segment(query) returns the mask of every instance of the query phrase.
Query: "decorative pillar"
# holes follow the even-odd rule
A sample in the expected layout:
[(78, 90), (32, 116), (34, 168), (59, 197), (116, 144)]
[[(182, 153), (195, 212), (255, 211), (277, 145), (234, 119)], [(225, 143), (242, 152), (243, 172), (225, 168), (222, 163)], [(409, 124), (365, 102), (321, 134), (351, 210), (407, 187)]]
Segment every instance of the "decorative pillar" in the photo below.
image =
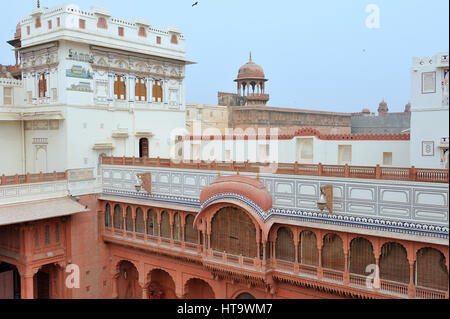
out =
[(262, 266), (262, 270), (265, 271), (266, 269), (266, 249), (267, 241), (265, 241), (264, 238), (262, 242), (263, 246), (263, 255)]
[(174, 211), (172, 211), (169, 213), (170, 229), (171, 233), (170, 238), (170, 243), (172, 247), (174, 244)]
[(343, 237), (344, 241), (343, 243), (344, 257), (344, 266), (343, 283), (345, 284), (349, 284), (350, 282), (350, 278), (348, 262), (349, 252), (349, 245), (348, 236), (346, 233)]
[(112, 299), (118, 299), (119, 295), (118, 294), (118, 288), (117, 281), (120, 275), (120, 273), (118, 272), (112, 276)]
[(143, 209), (144, 228), (144, 243), (146, 243), (148, 238), (148, 212), (145, 212)]
[(157, 212), (157, 220), (158, 228), (157, 226), (158, 232), (157, 236), (158, 238), (158, 243), (161, 243), (161, 210), (158, 209)]
[(46, 89), (45, 98), (47, 102), (50, 98), (50, 74), (49, 70), (46, 70), (44, 74), (45, 74), (46, 84)]
[(133, 239), (136, 239), (136, 207), (132, 206), (132, 212), (133, 228)]
[(206, 228), (207, 238), (207, 251), (211, 251), (211, 243), (210, 239), (211, 233), (211, 222), (208, 218), (206, 221), (206, 226), (207, 230)]
[(416, 289), (414, 281), (414, 269), (416, 258), (415, 259), (416, 256), (413, 244), (409, 244), (407, 250), (407, 257), (409, 262), (410, 270), (410, 279), (408, 287), (408, 298), (413, 299), (416, 297)]
[(128, 98), (128, 102), (130, 103), (134, 103), (135, 101), (135, 90), (136, 80), (136, 76), (128, 76), (128, 83), (127, 88), (130, 88), (127, 90), (129, 93)]
[(109, 73), (108, 76), (108, 89), (109, 87), (108, 101), (110, 105), (111, 107), (114, 101), (114, 87), (115, 75), (111, 73)]
[(30, 273), (19, 276), (21, 277), (21, 299), (34, 299), (34, 289), (33, 280), (34, 274)]
[(146, 102), (148, 103), (151, 103), (152, 101), (152, 91), (151, 79), (147, 77), (146, 79), (145, 77), (146, 90), (147, 98)]
[(321, 280), (323, 275), (322, 260), (322, 248), (323, 240), (321, 232), (320, 231), (317, 237), (318, 256), (318, 261), (317, 276), (320, 281)]
[(184, 216), (180, 215), (181, 223), (180, 222), (181, 226), (181, 243), (183, 250), (185, 247), (185, 217), (187, 216)]
[(122, 226), (123, 228), (122, 227), (122, 232), (124, 239), (127, 235), (126, 224), (126, 206), (125, 209), (122, 209), (122, 215), (123, 221)]

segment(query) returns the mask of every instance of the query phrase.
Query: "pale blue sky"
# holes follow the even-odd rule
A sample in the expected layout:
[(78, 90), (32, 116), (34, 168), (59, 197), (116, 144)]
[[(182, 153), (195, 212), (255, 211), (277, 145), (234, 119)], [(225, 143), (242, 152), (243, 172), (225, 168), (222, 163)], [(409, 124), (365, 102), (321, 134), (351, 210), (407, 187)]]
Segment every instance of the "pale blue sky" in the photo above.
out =
[[(199, 0), (199, 5), (192, 8), (193, 0), (174, 0), (154, 1), (132, 0), (79, 0), (69, 1), (41, 0), (41, 6), (51, 7), (66, 2), (88, 9), (93, 5), (109, 9), (112, 15), (132, 20), (136, 16), (143, 17), (156, 27), (164, 28), (169, 25), (178, 26), (186, 37), (187, 58), (198, 63), (187, 67), (187, 102), (216, 104), (218, 91), (235, 92), (235, 79), (240, 66), (247, 62), (250, 49), (254, 62), (262, 66), (269, 81), (265, 90), (272, 96), (268, 104), (272, 106), (347, 112), (356, 112), (366, 107), (375, 112), (382, 97), (386, 100), (391, 111), (402, 111), (410, 98), (410, 70), (413, 56), (431, 56), (438, 52), (449, 51), (449, 0), (345, 0), (340, 1), (330, 0), (301, 1), (293, 0)], [(6, 41), (12, 39), (15, 27), (20, 18), (29, 14), (36, 6), (36, 0), (8, 1), (8, 9), (2, 11), (0, 26), (2, 30), (0, 42), (0, 63), (11, 64), (15, 60)], [(365, 22), (367, 17), (366, 6), (372, 3), (380, 7), (380, 29), (367, 29)]]

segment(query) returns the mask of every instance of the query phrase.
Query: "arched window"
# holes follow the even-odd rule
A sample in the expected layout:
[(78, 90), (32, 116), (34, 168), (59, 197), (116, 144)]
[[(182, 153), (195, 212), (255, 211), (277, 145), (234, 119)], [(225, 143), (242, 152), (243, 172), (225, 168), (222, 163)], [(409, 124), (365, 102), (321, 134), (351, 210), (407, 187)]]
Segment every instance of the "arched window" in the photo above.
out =
[(256, 228), (250, 217), (243, 211), (234, 207), (226, 207), (219, 210), (213, 217), (211, 225), (211, 246), (213, 250), (224, 252), (235, 255), (241, 255), (253, 258), (257, 256), (256, 232)]
[(107, 203), (105, 207), (105, 227), (109, 228), (111, 226), (111, 222), (110, 207), (109, 203)]
[(149, 157), (149, 143), (147, 138), (141, 138), (139, 141), (139, 157), (141, 158), (145, 157)]
[(133, 224), (132, 211), (131, 207), (128, 206), (126, 210), (126, 231), (131, 232), (133, 232)]
[(198, 243), (198, 231), (193, 228), (193, 223), (195, 218), (193, 215), (189, 215), (186, 217), (185, 228), (185, 240), (186, 242), (195, 243), (195, 244)]
[(300, 243), (298, 248), (299, 250), (299, 262), (303, 264), (308, 265), (316, 266), (319, 264), (318, 257), (317, 239), (315, 233), (306, 230), (301, 232), (300, 237)]
[(154, 209), (149, 209), (147, 213), (147, 234), (151, 236), (158, 236), (158, 232), (157, 215), (156, 211), (152, 210)]
[(410, 272), (409, 263), (407, 258), (407, 254), (406, 250), (401, 244), (393, 242), (383, 244), (381, 251), (381, 255), (379, 261), (380, 274), (380, 278), (391, 281), (403, 283), (409, 283), (410, 277)]
[(135, 90), (135, 97), (137, 101), (147, 101), (147, 88), (145, 82), (146, 81), (142, 78), (138, 78), (136, 79)]
[(114, 94), (116, 99), (121, 100), (126, 100), (126, 87), (125, 78), (122, 76), (118, 75), (115, 77), (114, 88)]
[(172, 34), (171, 39), (171, 44), (173, 44), (177, 45), (178, 43), (178, 38), (176, 34)]
[(43, 98), (46, 97), (47, 89), (47, 81), (45, 75), (45, 73), (43, 73), (40, 75), (39, 84), (38, 82), (39, 94), (39, 98)]
[(122, 208), (121, 206), (117, 204), (114, 208), (114, 219), (113, 217), (114, 227), (116, 229), (123, 229), (123, 215)]
[(155, 80), (155, 82), (152, 89), (152, 96), (154, 101), (157, 102), (163, 102), (163, 92), (161, 83), (159, 80)]
[(325, 235), (323, 240), (322, 257), (322, 264), (323, 268), (326, 268), (340, 271), (344, 271), (344, 265), (345, 259), (343, 249), (343, 244), (341, 238), (335, 234), (332, 233)]
[(141, 233), (141, 234), (145, 233), (145, 225), (143, 212), (141, 208), (137, 208), (136, 210), (136, 214), (135, 227), (137, 233)]
[(435, 289), (443, 291), (447, 291), (448, 287), (448, 282), (449, 278), (445, 257), (439, 250), (430, 247), (426, 247), (421, 249), (417, 252), (416, 265), (416, 276), (417, 280), (416, 285), (418, 286)]
[(257, 299), (254, 296), (249, 293), (242, 293), (235, 298), (237, 299)]
[(351, 241), (350, 245), (349, 258), (349, 272), (354, 274), (365, 275), (369, 275), (366, 271), (367, 266), (371, 265), (376, 263), (371, 242), (364, 238), (356, 238)]
[(276, 258), (279, 259), (289, 261), (295, 261), (295, 248), (293, 234), (290, 229), (285, 227), (280, 227), (277, 232), (276, 247)]
[(98, 20), (97, 27), (102, 29), (106, 29), (108, 28), (106, 20), (104, 17), (99, 17)]
[(174, 240), (179, 241), (181, 241), (182, 237), (181, 228), (181, 218), (179, 213), (177, 211), (174, 216), (174, 226), (173, 234)]
[(147, 33), (145, 27), (141, 26), (142, 27), (139, 27), (138, 35), (141, 37), (147, 37)]
[(170, 223), (170, 217), (168, 212), (164, 211), (161, 214), (161, 237), (168, 238), (172, 237), (171, 236)]

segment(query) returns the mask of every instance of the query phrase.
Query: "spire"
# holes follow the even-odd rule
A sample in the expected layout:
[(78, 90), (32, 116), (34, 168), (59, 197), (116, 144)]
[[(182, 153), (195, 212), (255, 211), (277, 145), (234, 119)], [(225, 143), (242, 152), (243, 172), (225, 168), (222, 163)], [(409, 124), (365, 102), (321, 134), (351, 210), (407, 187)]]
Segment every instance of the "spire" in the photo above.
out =
[(40, 8), (40, 2), (41, 1), (37, 0), (37, 8)]

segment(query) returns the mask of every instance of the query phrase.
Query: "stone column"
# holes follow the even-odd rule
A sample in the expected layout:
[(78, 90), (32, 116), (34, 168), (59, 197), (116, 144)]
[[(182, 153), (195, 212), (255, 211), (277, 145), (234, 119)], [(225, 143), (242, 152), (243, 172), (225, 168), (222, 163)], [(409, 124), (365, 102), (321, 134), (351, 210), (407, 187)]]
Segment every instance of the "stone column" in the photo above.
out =
[(158, 209), (157, 212), (157, 221), (158, 227), (157, 225), (158, 232), (157, 237), (158, 235), (158, 243), (161, 243), (161, 210)]
[(262, 270), (265, 271), (266, 269), (266, 248), (267, 242), (263, 239), (262, 243), (263, 245), (263, 255), (262, 266)]
[(322, 260), (322, 248), (323, 240), (321, 236), (321, 234), (319, 231), (319, 236), (317, 236), (317, 240), (318, 256), (318, 261), (317, 276), (319, 280), (321, 280), (323, 275)]
[(126, 210), (126, 206), (123, 210), (122, 208), (122, 214), (123, 222), (122, 227), (123, 225), (122, 233), (124, 238), (126, 238), (127, 234), (126, 225), (126, 215), (127, 211)]
[(46, 84), (46, 91), (45, 98), (47, 102), (50, 98), (50, 74), (49, 70), (46, 70), (44, 74), (45, 74)]
[(410, 270), (410, 279), (408, 287), (408, 298), (413, 299), (416, 297), (416, 289), (414, 281), (415, 279), (414, 273), (414, 269), (416, 258), (415, 259), (416, 256), (413, 245), (409, 243), (407, 250), (407, 257), (409, 262)]
[(128, 102), (130, 103), (134, 103), (135, 101), (135, 90), (136, 80), (136, 76), (128, 76), (128, 83), (127, 88), (130, 88), (127, 90), (129, 93), (128, 98)]
[(133, 228), (133, 239), (136, 239), (136, 207), (132, 207), (132, 212)]
[(344, 237), (343, 247), (344, 253), (344, 266), (343, 283), (345, 284), (349, 284), (350, 282), (350, 278), (348, 262), (349, 254), (349, 246), (347, 233)]
[(170, 211), (169, 215), (170, 227), (171, 234), (170, 241), (171, 246), (175, 245), (174, 244), (174, 211)]
[(20, 274), (21, 280), (21, 299), (34, 299), (34, 281), (33, 283), (34, 274), (38, 271), (34, 272), (32, 269), (27, 269), (24, 274)]
[(187, 216), (184, 216), (180, 215), (181, 223), (180, 222), (181, 226), (181, 241), (182, 247), (184, 250), (185, 246), (185, 217)]
[(152, 92), (153, 80), (150, 78), (146, 78), (146, 85), (147, 99), (147, 103), (151, 103), (152, 101)]
[(108, 86), (109, 90), (108, 99), (109, 104), (111, 107), (114, 101), (114, 87), (115, 75), (111, 73), (109, 73), (108, 76)]

